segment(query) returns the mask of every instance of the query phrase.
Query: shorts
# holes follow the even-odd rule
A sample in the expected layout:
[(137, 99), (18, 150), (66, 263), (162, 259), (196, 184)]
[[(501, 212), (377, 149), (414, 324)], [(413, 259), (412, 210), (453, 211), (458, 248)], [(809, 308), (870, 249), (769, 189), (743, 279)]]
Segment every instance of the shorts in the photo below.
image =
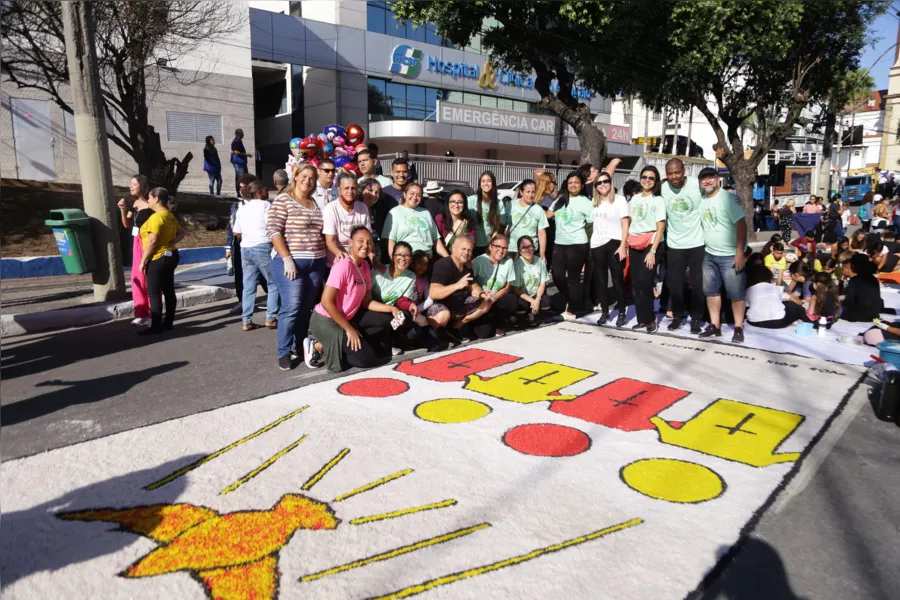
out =
[(737, 272), (733, 266), (734, 256), (713, 256), (706, 251), (703, 262), (703, 291), (705, 296), (710, 297), (720, 296), (723, 282), (728, 299), (734, 301), (745, 300), (746, 275), (745, 271)]
[(466, 298), (464, 303), (463, 312), (458, 314), (451, 311), (449, 309), (446, 305), (436, 302), (427, 309), (426, 315), (429, 317), (435, 317), (442, 312), (447, 311), (451, 313), (451, 320), (462, 319), (468, 316), (477, 310), (482, 300), (472, 296)]

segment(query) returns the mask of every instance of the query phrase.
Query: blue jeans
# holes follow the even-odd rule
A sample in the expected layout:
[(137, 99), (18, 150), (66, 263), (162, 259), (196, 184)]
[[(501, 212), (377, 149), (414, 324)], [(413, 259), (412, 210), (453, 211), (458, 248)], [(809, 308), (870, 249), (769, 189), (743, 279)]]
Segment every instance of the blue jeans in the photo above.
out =
[(214, 183), (218, 184), (217, 185), (215, 193), (217, 195), (221, 195), (222, 179), (221, 170), (213, 172), (214, 171), (208, 171), (209, 184), (209, 188), (210, 194), (214, 194)]
[(243, 174), (247, 172), (247, 163), (232, 163), (235, 171), (235, 177), (236, 193), (240, 198), (240, 179)]
[(302, 341), (308, 334), (311, 313), (318, 300), (324, 277), (325, 265), (325, 258), (311, 259), (293, 259), (298, 272), (294, 280), (287, 279), (284, 274), (284, 261), (279, 254), (270, 262), (270, 272), (281, 299), (281, 306), (278, 318), (278, 358), (295, 353), (300, 355), (299, 349)]
[(711, 297), (720, 296), (723, 283), (725, 288), (728, 299), (732, 301), (745, 300), (746, 271), (736, 272), (734, 265), (734, 256), (715, 256), (706, 252), (704, 255), (702, 271), (704, 296)]
[(242, 306), (243, 310), (243, 323), (250, 323), (254, 311), (259, 273), (264, 277), (268, 286), (266, 318), (267, 321), (273, 321), (277, 318), (279, 303), (279, 293), (276, 287), (271, 284), (270, 267), (272, 244), (263, 244), (258, 246), (248, 247), (241, 247), (241, 259), (243, 274)]

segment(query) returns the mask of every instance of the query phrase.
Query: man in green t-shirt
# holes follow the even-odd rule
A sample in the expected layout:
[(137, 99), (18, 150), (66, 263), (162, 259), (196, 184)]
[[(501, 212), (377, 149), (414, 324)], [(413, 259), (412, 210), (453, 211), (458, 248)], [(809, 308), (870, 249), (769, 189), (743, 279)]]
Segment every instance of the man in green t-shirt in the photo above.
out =
[(489, 243), (487, 253), (476, 257), (472, 262), (472, 269), (475, 279), (485, 292), (490, 293), (493, 300), (491, 311), (497, 334), (502, 335), (504, 326), (508, 323), (512, 325), (517, 324), (518, 319), (516, 314), (519, 310), (518, 298), (510, 293), (511, 287), (517, 284), (514, 261), (507, 256), (509, 244), (508, 238), (502, 234), (495, 234)]
[(687, 273), (689, 272), (691, 289), (691, 333), (700, 334), (705, 301), (701, 293), (703, 277), (704, 244), (700, 208), (702, 197), (698, 180), (685, 175), (684, 163), (676, 157), (666, 162), (666, 178), (661, 187), (661, 194), (666, 204), (666, 262), (667, 266), (666, 285), (669, 293), (672, 318), (667, 330), (673, 331), (682, 328), (685, 314), (685, 286)]
[(744, 343), (743, 324), (746, 306), (744, 265), (747, 236), (747, 226), (739, 198), (721, 188), (718, 174), (714, 168), (704, 168), (697, 177), (704, 195), (701, 206), (701, 219), (705, 245), (705, 252), (703, 264), (703, 289), (710, 315), (710, 323), (699, 337), (704, 338), (721, 337), (721, 291), (723, 287), (732, 304), (735, 326), (732, 343)]

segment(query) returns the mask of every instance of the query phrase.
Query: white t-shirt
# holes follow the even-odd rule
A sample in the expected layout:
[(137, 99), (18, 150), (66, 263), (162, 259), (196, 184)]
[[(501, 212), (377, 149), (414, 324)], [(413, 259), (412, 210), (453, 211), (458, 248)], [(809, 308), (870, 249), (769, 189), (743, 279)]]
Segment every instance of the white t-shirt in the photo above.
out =
[[(371, 231), (372, 228), (368, 209), (364, 203), (358, 201), (354, 203), (352, 211), (348, 213), (340, 200), (328, 203), (322, 211), (323, 217), (323, 234), (337, 236), (337, 242), (345, 251), (349, 249), (350, 232), (354, 226), (363, 225)], [(332, 267), (335, 256), (329, 251), (326, 255), (326, 266)]]
[(592, 248), (603, 246), (611, 240), (622, 240), (622, 219), (630, 216), (629, 205), (623, 196), (615, 194), (613, 203), (600, 202), (598, 206), (593, 206), (593, 231), (590, 242)]
[(271, 207), (271, 202), (264, 200), (249, 200), (241, 204), (236, 213), (233, 228), (234, 234), (241, 234), (241, 248), (248, 248), (272, 243), (266, 232), (268, 214)]
[(748, 306), (746, 316), (748, 322), (755, 323), (782, 319), (785, 315), (785, 308), (782, 299), (782, 288), (770, 283), (758, 283), (746, 289), (746, 298)]

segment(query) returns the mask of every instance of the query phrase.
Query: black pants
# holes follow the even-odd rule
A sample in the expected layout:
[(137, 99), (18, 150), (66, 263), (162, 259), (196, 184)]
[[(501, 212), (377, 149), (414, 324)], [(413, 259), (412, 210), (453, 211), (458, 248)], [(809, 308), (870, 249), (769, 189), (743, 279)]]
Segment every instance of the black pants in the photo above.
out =
[(656, 266), (652, 269), (648, 268), (644, 261), (650, 250), (650, 246), (642, 250), (629, 249), (630, 271), (632, 284), (632, 288), (638, 323), (649, 324), (655, 320), (654, 305), (654, 285)]
[(791, 301), (784, 301), (785, 315), (782, 319), (759, 322), (747, 322), (756, 327), (770, 329), (779, 329), (787, 327), (797, 321), (809, 321), (806, 312), (802, 306)]
[[(151, 328), (155, 331), (161, 331), (163, 327), (171, 328), (173, 324), (177, 303), (174, 278), (175, 270), (179, 261), (178, 251), (174, 250), (171, 256), (164, 256), (149, 263), (146, 275), (146, 280), (151, 312)], [(163, 295), (165, 299), (166, 312), (164, 321), (163, 319)]]
[[(233, 238), (231, 250), (232, 256), (232, 265), (234, 273), (234, 277), (236, 296), (240, 305), (243, 294), (243, 278), (241, 254), (241, 247), (240, 238)], [(268, 284), (261, 272), (258, 277), (258, 283), (268, 295)]]
[(568, 302), (568, 310), (573, 313), (583, 311), (583, 296), (581, 280), (582, 271), (586, 263), (589, 250), (588, 242), (583, 244), (564, 245), (557, 244), (554, 249), (552, 264), (552, 274), (554, 283), (562, 297)]
[(692, 320), (701, 321), (706, 305), (703, 290), (703, 263), (705, 251), (705, 245), (693, 248), (681, 249), (667, 248), (667, 270), (666, 281), (669, 292), (671, 310), (674, 318), (685, 318), (685, 280), (689, 275), (691, 305), (690, 315)]
[[(614, 299), (618, 310), (624, 312), (625, 306), (624, 261), (619, 260), (616, 252), (621, 244), (621, 240), (610, 240), (606, 245), (590, 249), (593, 261), (592, 282), (592, 290), (591, 299), (594, 305), (601, 305), (603, 312), (608, 312)], [(609, 280), (611, 274), (614, 298), (610, 298)]]
[[(396, 346), (400, 340), (404, 339), (414, 324), (412, 315), (407, 311), (402, 311), (404, 315), (404, 322), (395, 330), (390, 326), (393, 319), (393, 314), (362, 310), (359, 312), (364, 312), (358, 323), (354, 323), (361, 332), (367, 332), (377, 330), (376, 335), (380, 336), (383, 333), (386, 339), (391, 345)], [(390, 356), (390, 346), (386, 348)]]

